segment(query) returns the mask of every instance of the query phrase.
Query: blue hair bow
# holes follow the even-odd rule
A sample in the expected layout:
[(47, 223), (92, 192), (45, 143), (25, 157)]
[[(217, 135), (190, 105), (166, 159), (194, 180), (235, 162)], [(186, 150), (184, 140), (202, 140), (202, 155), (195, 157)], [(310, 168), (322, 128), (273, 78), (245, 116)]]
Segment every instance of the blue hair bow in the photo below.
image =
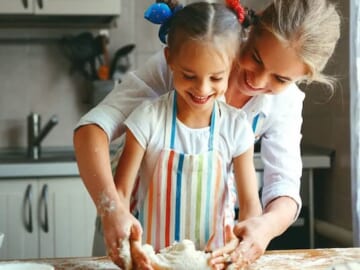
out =
[(177, 6), (172, 10), (166, 3), (154, 3), (145, 11), (144, 15), (145, 19), (146, 19), (155, 24), (161, 24), (158, 35), (162, 43), (166, 44), (166, 37), (168, 33), (170, 23), (170, 19), (176, 12), (182, 8), (182, 4)]

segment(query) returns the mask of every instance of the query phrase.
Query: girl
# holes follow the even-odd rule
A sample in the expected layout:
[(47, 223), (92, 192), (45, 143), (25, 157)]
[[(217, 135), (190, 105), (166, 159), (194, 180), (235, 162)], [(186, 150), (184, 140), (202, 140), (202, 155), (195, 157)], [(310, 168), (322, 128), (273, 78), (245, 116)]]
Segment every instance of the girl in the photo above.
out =
[[(244, 19), (244, 10), (240, 5), (237, 13), (220, 4), (213, 4), (201, 2), (189, 5), (178, 11), (168, 20), (163, 22), (162, 31), (169, 25), (168, 31), (167, 46), (164, 50), (165, 57), (174, 79), (174, 90), (153, 101), (145, 102), (132, 112), (125, 122), (126, 128), (126, 140), (114, 177), (120, 200), (120, 232), (127, 238), (130, 234), (129, 228), (139, 226), (132, 213), (138, 217), (143, 229), (143, 241), (153, 246), (157, 251), (183, 239), (191, 239), (198, 249), (213, 250), (224, 246), (226, 242), (224, 238), (225, 226), (233, 227), (235, 202), (238, 194), (240, 209), (239, 221), (262, 214), (253, 159), (253, 133), (244, 113), (218, 100), (226, 91), (233, 61), (237, 55), (241, 36), (241, 23)], [(137, 256), (136, 262), (141, 269), (149, 266), (146, 258), (141, 259)], [(150, 10), (150, 16), (157, 18), (156, 9)], [(152, 7), (162, 7), (168, 10), (167, 4), (157, 4)], [(229, 176), (234, 170), (235, 182)], [(135, 181), (139, 169), (140, 177)]]
[[(227, 103), (244, 110), (257, 138), (261, 140), (261, 154), (264, 164), (264, 172), (262, 202), (264, 210), (261, 216), (247, 219), (235, 225), (234, 231), (242, 242), (232, 254), (233, 262), (245, 260), (251, 262), (263, 254), (270, 240), (284, 232), (295, 220), (301, 208), (301, 202), (299, 194), (300, 180), (302, 166), (300, 152), (303, 94), (295, 84), (302, 82), (321, 82), (331, 85), (331, 78), (321, 73), (333, 52), (340, 35), (340, 19), (334, 5), (327, 0), (273, 0), (272, 4), (259, 15), (256, 24), (250, 28), (250, 36), (244, 44), (238, 62), (231, 74), (228, 89), (225, 94)], [(126, 80), (119, 84), (105, 100), (81, 119), (74, 135), (74, 143), (80, 172), (83, 180), (97, 206), (99, 206), (99, 190), (116, 204), (118, 200), (111, 173), (109, 155), (109, 142), (125, 131), (123, 123), (126, 116), (142, 101), (160, 95), (173, 88), (173, 81), (162, 52), (154, 56), (138, 70), (129, 74)], [(116, 226), (109, 226), (104, 235), (116, 236)], [(235, 248), (231, 245), (214, 252), (215, 255), (224, 252), (229, 252)], [(117, 224), (114, 217), (111, 224)]]

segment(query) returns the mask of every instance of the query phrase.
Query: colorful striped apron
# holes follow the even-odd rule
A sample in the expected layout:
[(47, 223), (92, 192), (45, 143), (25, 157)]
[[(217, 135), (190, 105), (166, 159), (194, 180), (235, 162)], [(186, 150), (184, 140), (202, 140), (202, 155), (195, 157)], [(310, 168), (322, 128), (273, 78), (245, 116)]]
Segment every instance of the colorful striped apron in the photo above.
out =
[(215, 104), (211, 118), (210, 133), (207, 152), (194, 155), (177, 152), (175, 148), (176, 128), (176, 93), (168, 107), (167, 120), (165, 124), (165, 143), (170, 147), (162, 149), (157, 163), (145, 198), (142, 204), (137, 207), (138, 211), (137, 216), (143, 227), (143, 242), (153, 245), (156, 251), (168, 246), (177, 241), (184, 239), (191, 239), (195, 244), (196, 248), (201, 249), (205, 248), (210, 250), (224, 245), (223, 230), (227, 219), (233, 222), (233, 208), (236, 198), (234, 184), (224, 180), (222, 173), (223, 167), (221, 157), (214, 148), (218, 141), (218, 106)]

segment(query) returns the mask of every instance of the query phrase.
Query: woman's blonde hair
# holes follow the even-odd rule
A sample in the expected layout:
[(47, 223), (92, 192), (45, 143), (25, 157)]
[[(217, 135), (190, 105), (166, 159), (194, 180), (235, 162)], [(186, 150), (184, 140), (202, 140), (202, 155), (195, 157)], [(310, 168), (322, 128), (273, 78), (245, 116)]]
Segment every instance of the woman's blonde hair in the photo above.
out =
[(303, 81), (307, 83), (316, 82), (327, 84), (332, 90), (335, 80), (333, 77), (323, 74), (322, 72), (333, 53), (340, 36), (340, 17), (336, 9), (335, 5), (327, 0), (273, 0), (272, 4), (259, 16), (257, 25), (254, 30), (265, 29), (272, 33), (282, 42), (286, 42), (297, 49), (299, 56), (308, 67), (309, 72)]

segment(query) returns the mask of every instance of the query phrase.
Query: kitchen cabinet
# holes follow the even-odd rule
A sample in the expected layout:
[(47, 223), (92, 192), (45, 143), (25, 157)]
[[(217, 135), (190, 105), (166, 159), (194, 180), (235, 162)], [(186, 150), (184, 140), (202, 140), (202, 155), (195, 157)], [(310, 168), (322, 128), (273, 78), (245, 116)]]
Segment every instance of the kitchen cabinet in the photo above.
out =
[(92, 201), (79, 177), (61, 177), (59, 178), (5, 179), (0, 179), (0, 231), (5, 234), (3, 245), (0, 249), (0, 259), (14, 259), (89, 256), (91, 255), (92, 244), (96, 211)]
[(100, 1), (96, 0), (74, 0), (70, 1), (58, 0), (1, 0), (0, 5), (0, 15), (17, 15), (21, 14), (46, 15), (111, 15), (109, 14), (120, 15), (121, 3), (119, 0), (104, 0)]

